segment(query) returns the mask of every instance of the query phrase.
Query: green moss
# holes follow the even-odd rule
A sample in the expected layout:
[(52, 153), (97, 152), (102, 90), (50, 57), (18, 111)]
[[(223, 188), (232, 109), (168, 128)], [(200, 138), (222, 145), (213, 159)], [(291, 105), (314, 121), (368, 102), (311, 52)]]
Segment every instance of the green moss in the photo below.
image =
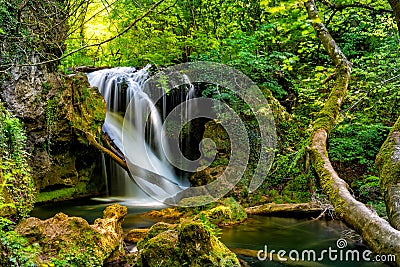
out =
[(178, 242), (177, 237), (178, 235), (176, 231), (171, 230), (167, 230), (150, 239), (143, 245), (143, 249), (141, 251), (141, 255), (140, 259), (138, 263), (139, 266), (147, 266), (162, 267), (166, 266), (177, 267), (181, 266), (182, 264), (180, 257), (180, 251), (177, 246)]
[[(233, 197), (229, 197), (212, 202), (206, 205), (193, 207), (178, 207), (177, 209), (181, 212), (183, 217), (189, 217), (194, 216), (195, 220), (201, 220), (202, 217), (209, 222), (216, 225), (228, 225), (235, 224), (241, 222), (247, 218), (247, 215), (244, 209)], [(187, 204), (187, 205), (199, 203), (200, 202), (210, 200), (205, 196), (200, 197), (195, 197), (182, 199), (180, 203)]]
[(219, 241), (217, 237), (213, 236), (201, 222), (195, 221), (185, 221), (177, 225), (157, 224), (150, 229), (149, 234), (138, 246), (140, 255), (137, 264), (139, 266), (191, 266), (195, 267), (199, 266), (238, 267), (240, 266), (239, 262), (235, 255)]
[(96, 88), (89, 87), (86, 76), (82, 74), (76, 74), (75, 76), (66, 82), (73, 88), (73, 93), (75, 101), (74, 109), (67, 116), (73, 127), (79, 130), (76, 134), (84, 136), (80, 139), (83, 143), (87, 143), (87, 139), (85, 136), (89, 134), (100, 139), (101, 129), (102, 125), (104, 122), (106, 111), (105, 101)]
[(137, 245), (138, 248), (140, 249), (144, 248), (145, 244), (151, 239), (155, 237), (159, 234), (165, 231), (172, 230), (177, 226), (175, 225), (162, 222), (158, 222), (160, 223), (157, 223), (152, 226), (147, 234), (144, 239), (140, 240)]
[(331, 175), (324, 165), (324, 160), (315, 148), (312, 150), (313, 164), (314, 168), (318, 174), (320, 183), (324, 193), (328, 196), (334, 207), (336, 213), (339, 217), (343, 217), (343, 215), (347, 212), (346, 209), (347, 205), (345, 201), (342, 197), (339, 197), (339, 191), (331, 177)]
[(346, 66), (342, 66), (341, 68), (337, 68), (337, 78), (335, 86), (332, 90), (324, 106), (321, 111), (317, 115), (314, 124), (313, 128), (314, 132), (322, 129), (326, 130), (328, 134), (335, 124), (338, 117), (342, 101), (345, 96), (351, 69)]
[(60, 189), (52, 191), (46, 192), (42, 192), (38, 194), (36, 202), (39, 203), (55, 201), (65, 200), (73, 198), (78, 196), (82, 196), (86, 194), (91, 192), (88, 188), (88, 187), (87, 183), (83, 182), (79, 182), (73, 187)]
[[(93, 246), (93, 244), (99, 243), (95, 241), (100, 239), (100, 234), (92, 230), (87, 230), (83, 231), (81, 235), (77, 236), (73, 239), (67, 240), (58, 244), (59, 251), (56, 259), (52, 260), (53, 262), (58, 263), (62, 263), (65, 265), (58, 265), (61, 266), (77, 266), (75, 267), (84, 266), (103, 266), (103, 260), (97, 256), (97, 251), (99, 248)], [(73, 227), (75, 227), (79, 230), (80, 226), (75, 224)]]
[[(46, 101), (46, 123), (48, 128), (52, 127), (55, 123), (57, 119), (58, 113), (58, 106), (60, 99), (59, 101), (58, 97), (54, 97)], [(48, 130), (50, 130), (49, 128)]]
[(233, 252), (232, 252), (221, 242), (214, 236), (212, 236), (210, 242), (211, 240), (211, 245), (212, 249), (211, 256), (212, 254), (214, 258), (221, 259), (220, 262), (220, 266), (231, 267), (241, 266), (240, 265), (236, 256)]
[(380, 173), (381, 181), (381, 185), (382, 189), (386, 190), (392, 185), (394, 185), (400, 182), (400, 159), (395, 160), (393, 157), (395, 151), (395, 147), (400, 144), (400, 117), (392, 128), (387, 138), (382, 146), (376, 159), (376, 165)]
[(52, 88), (52, 84), (51, 84), (47, 82), (43, 82), (42, 85), (42, 95), (46, 95)]

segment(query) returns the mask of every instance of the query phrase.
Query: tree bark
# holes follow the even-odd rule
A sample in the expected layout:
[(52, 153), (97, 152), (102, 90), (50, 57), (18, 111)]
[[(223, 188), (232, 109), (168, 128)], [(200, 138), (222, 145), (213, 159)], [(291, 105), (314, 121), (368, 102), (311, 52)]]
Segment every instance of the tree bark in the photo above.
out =
[(396, 255), (396, 263), (390, 263), (400, 265), (400, 231), (392, 228), (388, 222), (381, 218), (374, 212), (369, 209), (362, 203), (356, 200), (349, 192), (347, 183), (340, 178), (332, 166), (327, 151), (326, 144), (328, 135), (332, 128), (335, 124), (349, 83), (351, 70), (351, 64), (342, 52), (320, 19), (314, 0), (309, 0), (305, 4), (309, 18), (312, 22), (314, 28), (320, 41), (336, 66), (336, 75), (335, 85), (332, 90), (322, 109), (316, 116), (311, 138), (311, 146), (310, 150), (312, 163), (319, 177), (321, 187), (332, 203), (338, 216), (360, 233), (367, 245), (378, 254)]
[(388, 1), (390, 4), (393, 10), (394, 16), (397, 23), (398, 29), (400, 32), (400, 1), (398, 0), (388, 0)]
[(376, 163), (381, 179), (381, 187), (384, 194), (386, 206), (390, 223), (396, 229), (400, 230), (400, 117), (399, 117), (386, 140), (382, 146), (376, 159)]

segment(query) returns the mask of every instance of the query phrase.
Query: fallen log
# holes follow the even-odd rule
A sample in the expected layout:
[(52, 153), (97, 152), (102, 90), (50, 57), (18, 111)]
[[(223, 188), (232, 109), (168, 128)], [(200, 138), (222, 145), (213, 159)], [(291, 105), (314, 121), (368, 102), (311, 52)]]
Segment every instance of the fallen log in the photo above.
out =
[(322, 188), (335, 208), (335, 214), (352, 227), (360, 234), (367, 245), (378, 254), (389, 255), (395, 255), (396, 262), (389, 262), (389, 264), (400, 266), (400, 232), (392, 227), (388, 222), (381, 218), (362, 203), (356, 200), (348, 190), (349, 187), (345, 181), (340, 178), (332, 166), (327, 151), (327, 141), (328, 135), (336, 123), (342, 102), (343, 102), (350, 79), (351, 65), (334, 40), (320, 18), (314, 0), (308, 0), (305, 5), (309, 17), (320, 41), (331, 58), (336, 67), (336, 77), (335, 84), (321, 111), (316, 115), (316, 119), (314, 123), (311, 138), (311, 146), (309, 152), (311, 156), (311, 161), (318, 176)]
[(324, 208), (319, 205), (311, 203), (282, 204), (269, 203), (262, 205), (251, 207), (245, 209), (247, 214), (252, 215), (283, 215), (287, 216), (288, 215), (296, 217), (301, 216), (301, 217), (308, 216), (317, 216), (323, 212), (324, 212)]

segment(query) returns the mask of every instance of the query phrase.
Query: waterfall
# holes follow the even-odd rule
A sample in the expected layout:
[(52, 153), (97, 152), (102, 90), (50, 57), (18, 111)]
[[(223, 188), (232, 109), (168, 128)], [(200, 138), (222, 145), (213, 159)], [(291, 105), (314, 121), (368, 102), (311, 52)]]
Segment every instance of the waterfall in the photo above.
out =
[[(172, 186), (172, 190), (168, 191), (168, 184), (179, 185), (181, 182), (177, 177), (172, 167), (166, 159), (161, 146), (162, 118), (166, 116), (165, 105), (166, 101), (163, 98), (162, 117), (148, 95), (143, 91), (143, 87), (149, 76), (148, 70), (150, 66), (149, 65), (138, 71), (132, 67), (121, 67), (96, 71), (88, 74), (88, 79), (91, 86), (96, 86), (105, 99), (107, 108), (107, 112), (103, 128), (103, 132), (107, 133), (114, 144), (124, 155), (126, 160), (138, 166), (144, 170), (161, 176), (166, 179), (163, 189), (156, 185), (148, 183), (140, 183), (141, 185), (145, 184), (147, 189), (157, 193), (161, 199), (169, 197), (171, 193), (177, 193), (176, 190), (180, 186)], [(146, 204), (153, 200), (142, 191), (138, 185), (133, 182), (126, 171), (114, 162), (110, 162), (110, 167), (111, 195), (117, 198), (128, 199)], [(130, 122), (127, 127), (126, 121)], [(127, 130), (129, 134), (125, 134)], [(147, 174), (143, 173), (143, 177)], [(144, 123), (147, 120), (148, 124)]]

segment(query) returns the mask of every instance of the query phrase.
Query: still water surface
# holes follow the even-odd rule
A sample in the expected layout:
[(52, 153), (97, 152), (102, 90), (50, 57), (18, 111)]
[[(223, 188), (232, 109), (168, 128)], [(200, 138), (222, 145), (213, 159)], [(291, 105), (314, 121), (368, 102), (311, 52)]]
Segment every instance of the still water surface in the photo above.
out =
[[(339, 256), (339, 250), (336, 243), (338, 239), (346, 237), (348, 242), (346, 247), (342, 249), (345, 253), (347, 249), (358, 250), (361, 258), (362, 252), (367, 249), (362, 243), (349, 239), (350, 230), (346, 225), (339, 221), (312, 220), (288, 218), (256, 216), (252, 216), (245, 223), (227, 228), (223, 229), (220, 240), (230, 248), (235, 248), (248, 249), (256, 251), (264, 250), (267, 245), (267, 251), (276, 250), (274, 251), (284, 250), (288, 253), (292, 250), (296, 250), (300, 253), (305, 250), (315, 250), (319, 257), (322, 250), (329, 249), (329, 247), (338, 251), (337, 256)], [(70, 216), (77, 216), (85, 218), (91, 225), (96, 218), (102, 217), (102, 212), (111, 203), (106, 203), (88, 199), (87, 200), (69, 201), (36, 207), (30, 215), (43, 219), (50, 218), (59, 212), (63, 212)], [(158, 208), (162, 208), (162, 206), (155, 207), (126, 202), (118, 202), (128, 207), (128, 214), (125, 219), (123, 226), (125, 229), (134, 228), (147, 228), (157, 222), (157, 219), (144, 218), (139, 214)], [(378, 266), (387, 266), (380, 263), (360, 261), (359, 262), (349, 261), (330, 261), (327, 254), (325, 259), (316, 263), (311, 262), (297, 262), (296, 266), (357, 266), (361, 267)], [(241, 257), (253, 267), (276, 266), (286, 266), (288, 264), (272, 262), (268, 260), (263, 261), (250, 257)]]

